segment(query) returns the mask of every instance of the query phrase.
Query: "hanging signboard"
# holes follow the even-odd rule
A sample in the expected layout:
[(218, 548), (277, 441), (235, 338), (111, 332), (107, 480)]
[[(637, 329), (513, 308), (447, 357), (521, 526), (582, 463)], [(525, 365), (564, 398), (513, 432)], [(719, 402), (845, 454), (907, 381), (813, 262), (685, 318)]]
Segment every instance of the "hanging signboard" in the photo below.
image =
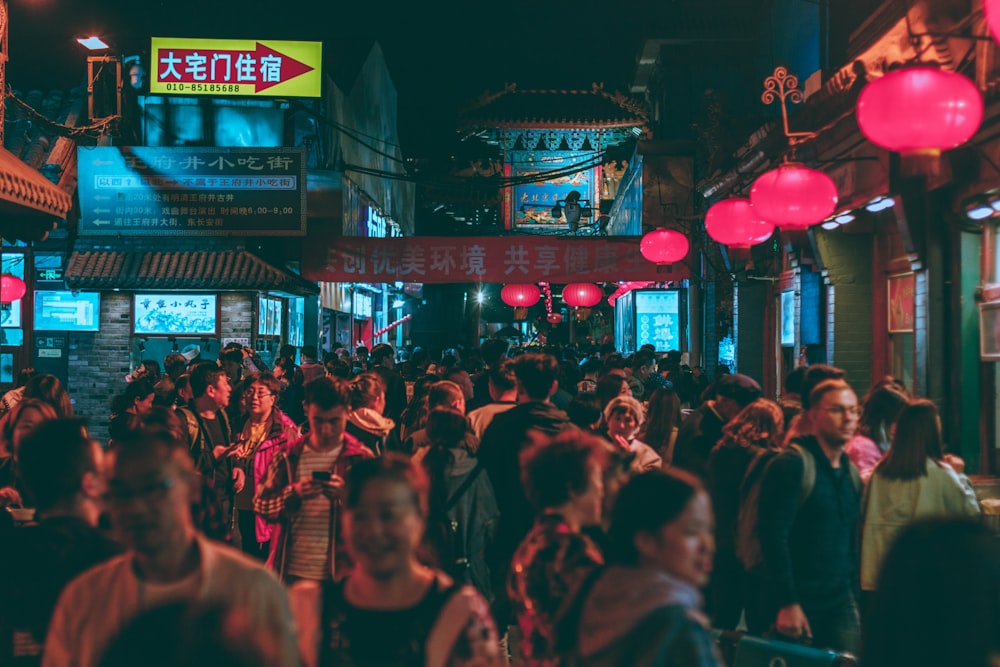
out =
[(78, 229), (80, 235), (304, 235), (306, 220), (306, 162), (303, 148), (176, 148), (175, 147), (78, 147), (79, 193), (81, 212)]
[(138, 293), (134, 295), (133, 312), (133, 330), (135, 335), (191, 335), (214, 336), (218, 334), (218, 309), (216, 294), (194, 293), (189, 294), (177, 293)]
[[(577, 199), (587, 200), (589, 206), (593, 203), (595, 178), (594, 153), (581, 151), (569, 152), (537, 152), (515, 151), (513, 155), (512, 176), (523, 181), (535, 177), (541, 178), (536, 182), (525, 182), (513, 187), (513, 223), (516, 228), (535, 229), (568, 228), (569, 224), (564, 212), (567, 200), (575, 191)], [(547, 177), (541, 176), (547, 173), (555, 174)]]
[(657, 352), (664, 352), (681, 349), (681, 319), (680, 292), (676, 290), (641, 290), (635, 292), (636, 336), (636, 345), (641, 348), (644, 344), (652, 344)]
[(589, 237), (553, 237), (520, 235), (501, 237), (411, 237), (380, 239), (336, 237), (326, 242), (312, 240), (303, 247), (302, 276), (309, 280), (333, 282), (396, 282), (445, 283), (468, 282), (517, 283), (544, 281), (554, 283), (625, 280), (674, 281), (689, 277), (688, 267), (680, 261), (668, 267), (659, 267), (641, 256), (638, 237), (593, 238)]
[(167, 38), (153, 37), (151, 44), (151, 66), (154, 73), (150, 81), (150, 93), (155, 94), (245, 96), (321, 97), (321, 84), (322, 42), (279, 41)]

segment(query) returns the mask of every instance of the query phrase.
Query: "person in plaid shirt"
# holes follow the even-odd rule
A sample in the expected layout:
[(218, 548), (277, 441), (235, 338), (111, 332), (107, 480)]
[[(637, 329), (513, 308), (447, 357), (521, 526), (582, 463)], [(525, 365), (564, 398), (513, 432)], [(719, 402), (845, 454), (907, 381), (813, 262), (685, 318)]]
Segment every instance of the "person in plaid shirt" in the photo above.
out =
[(268, 565), (287, 583), (304, 579), (319, 581), (342, 578), (349, 566), (349, 559), (341, 543), (341, 502), (345, 475), (355, 461), (374, 457), (372, 452), (345, 431), (349, 408), (349, 390), (342, 381), (329, 377), (320, 377), (305, 384), (304, 402), (309, 432), (275, 455), (254, 498), (254, 510), (266, 521), (277, 524), (271, 539)]

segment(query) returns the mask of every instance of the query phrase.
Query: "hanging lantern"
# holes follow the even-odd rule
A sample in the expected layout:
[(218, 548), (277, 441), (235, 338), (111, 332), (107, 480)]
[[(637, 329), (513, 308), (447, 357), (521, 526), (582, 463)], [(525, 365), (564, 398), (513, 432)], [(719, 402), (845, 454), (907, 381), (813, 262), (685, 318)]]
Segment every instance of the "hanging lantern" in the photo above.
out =
[(755, 213), (762, 219), (786, 230), (805, 229), (826, 219), (834, 212), (838, 201), (837, 188), (832, 179), (824, 173), (796, 163), (785, 163), (774, 169), (766, 172), (756, 179), (750, 191), (750, 202)]
[(528, 311), (528, 307), (514, 307), (514, 321), (523, 321), (527, 319)]
[(11, 303), (19, 300), (26, 294), (26, 283), (20, 278), (11, 274), (4, 274), (0, 275), (0, 303)]
[(549, 323), (554, 325), (562, 322), (562, 315), (559, 313), (549, 313), (546, 318)]
[(767, 241), (774, 232), (775, 226), (771, 223), (760, 219), (747, 199), (729, 198), (713, 204), (706, 213), (705, 222), (706, 231), (711, 238), (719, 243), (733, 248), (742, 249)]
[(983, 99), (975, 83), (963, 75), (926, 66), (897, 69), (870, 83), (860, 93), (856, 107), (857, 121), (861, 132), (873, 143), (885, 149), (907, 155), (939, 155), (941, 151), (954, 148), (966, 142), (977, 132), (983, 117)]
[(529, 307), (537, 304), (541, 297), (541, 293), (538, 287), (533, 284), (508, 284), (503, 287), (501, 291), (501, 299), (506, 305), (516, 307)]
[(1000, 42), (1000, 0), (984, 0), (983, 5), (984, 17), (988, 28), (991, 35), (995, 41)]
[(592, 283), (572, 283), (566, 285), (563, 290), (562, 295), (563, 300), (567, 305), (575, 307), (592, 307), (598, 303), (603, 296), (603, 289)]
[(645, 234), (640, 243), (640, 252), (645, 259), (658, 265), (669, 265), (681, 260), (688, 255), (690, 247), (689, 241), (685, 235), (677, 231), (666, 229), (659, 229)]

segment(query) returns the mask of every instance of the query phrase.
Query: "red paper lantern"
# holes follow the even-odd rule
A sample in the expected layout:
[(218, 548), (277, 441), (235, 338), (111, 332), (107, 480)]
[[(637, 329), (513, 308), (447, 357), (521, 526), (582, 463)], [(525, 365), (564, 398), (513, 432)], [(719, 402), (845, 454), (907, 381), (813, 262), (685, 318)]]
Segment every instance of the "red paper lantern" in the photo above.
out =
[(867, 85), (859, 95), (856, 111), (858, 124), (861, 131), (871, 142), (885, 149), (905, 154), (937, 154), (965, 143), (976, 133), (983, 119), (983, 99), (975, 83), (963, 75), (930, 67), (906, 67), (891, 72)]
[(603, 289), (592, 283), (572, 283), (565, 286), (562, 293), (563, 301), (568, 305), (574, 307), (592, 307), (599, 303), (603, 295)]
[(834, 212), (838, 201), (837, 188), (832, 179), (824, 173), (796, 163), (786, 163), (763, 174), (755, 180), (750, 192), (750, 202), (755, 213), (762, 219), (784, 229), (805, 229), (826, 219)]
[(529, 307), (537, 304), (541, 297), (541, 293), (538, 287), (533, 284), (508, 284), (503, 287), (501, 291), (501, 299), (507, 305), (515, 307)]
[(1000, 42), (1000, 0), (984, 0), (983, 6), (986, 23), (989, 30), (994, 40)]
[(546, 318), (549, 323), (555, 325), (553, 324), (558, 324), (562, 322), (562, 315), (559, 313), (549, 313)]
[(2, 274), (0, 277), (0, 302), (5, 303), (11, 303), (19, 300), (26, 294), (26, 283), (20, 278), (11, 274)]
[(644, 258), (658, 265), (668, 265), (681, 260), (688, 255), (690, 247), (689, 241), (684, 234), (673, 230), (659, 229), (645, 234), (640, 243), (640, 251)]
[(713, 240), (732, 248), (746, 248), (767, 241), (774, 232), (775, 226), (771, 223), (760, 219), (747, 199), (729, 198), (713, 204), (706, 213), (705, 222), (706, 231)]

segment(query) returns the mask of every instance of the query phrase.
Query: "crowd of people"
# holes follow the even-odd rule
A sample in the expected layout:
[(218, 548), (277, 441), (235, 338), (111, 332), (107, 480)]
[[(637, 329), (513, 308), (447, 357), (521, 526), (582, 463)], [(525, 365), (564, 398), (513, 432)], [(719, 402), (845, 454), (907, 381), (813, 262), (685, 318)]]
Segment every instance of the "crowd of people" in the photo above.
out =
[(436, 354), (381, 345), (319, 356), (314, 347), (283, 347), (271, 367), (250, 349), (232, 343), (215, 362), (171, 354), (162, 363), (143, 361), (103, 415), (85, 416), (108, 427), (109, 439), (96, 441), (58, 378), (27, 369), (0, 401), (0, 639), (0, 665), (89, 666), (138, 664), (359, 666), (642, 665), (709, 667), (725, 664), (717, 631), (736, 631), (858, 656), (865, 667), (949, 664), (988, 667), (1000, 661), (1000, 540), (979, 522), (980, 506), (959, 457), (946, 452), (936, 407), (888, 377), (858, 397), (841, 369), (821, 364), (798, 368), (786, 380), (779, 402), (765, 397), (755, 379), (731, 372), (709, 379), (682, 364), (679, 354), (642, 349), (626, 358), (607, 348), (582, 355), (571, 349), (510, 350), (504, 341), (488, 340), (478, 349)]

